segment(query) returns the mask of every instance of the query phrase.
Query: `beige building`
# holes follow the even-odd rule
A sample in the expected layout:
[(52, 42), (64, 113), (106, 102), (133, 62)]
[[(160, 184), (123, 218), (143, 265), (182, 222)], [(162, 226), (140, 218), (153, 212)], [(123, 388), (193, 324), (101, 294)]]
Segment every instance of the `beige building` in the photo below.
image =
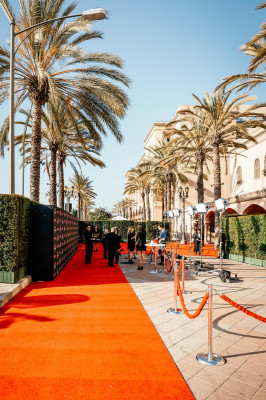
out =
[[(236, 213), (241, 214), (245, 214), (266, 212), (266, 133), (257, 130), (253, 133), (258, 143), (248, 143), (248, 149), (240, 152), (240, 155), (236, 158), (233, 156), (227, 158), (227, 169), (225, 164), (225, 160), (221, 157), (222, 197), (229, 200), (228, 214), (232, 214)], [(213, 172), (212, 163), (209, 163), (209, 170), (204, 169), (204, 173), (208, 176), (208, 180), (204, 180), (204, 202), (210, 204), (210, 208), (205, 218), (205, 242), (214, 242), (214, 207), (213, 200), (214, 196), (213, 189)], [(155, 122), (144, 139), (144, 146), (145, 150), (137, 165), (141, 164), (143, 160), (152, 157), (152, 153), (148, 151), (148, 148), (157, 146), (164, 137), (164, 132), (168, 122)], [(151, 208), (151, 220), (157, 221), (161, 221), (163, 216), (163, 201), (152, 190), (149, 195)], [(185, 201), (185, 209), (191, 205), (195, 205), (197, 201), (196, 178), (195, 174), (186, 174), (188, 181), (187, 185), (189, 189), (188, 197)], [(137, 191), (127, 196), (134, 200), (133, 213), (133, 220), (142, 221), (143, 201), (140, 193)], [(170, 208), (178, 208), (183, 209), (183, 200), (179, 198), (178, 191), (179, 181), (174, 188), (173, 202), (174, 206)], [(173, 229), (181, 238), (182, 226), (182, 218), (178, 218), (174, 223)], [(186, 236), (190, 234), (190, 227), (191, 223), (190, 218), (186, 212), (185, 226)], [(193, 226), (197, 226), (197, 215), (193, 222)], [(193, 106), (180, 106), (177, 111), (185, 108)], [(128, 172), (125, 177), (128, 179)]]

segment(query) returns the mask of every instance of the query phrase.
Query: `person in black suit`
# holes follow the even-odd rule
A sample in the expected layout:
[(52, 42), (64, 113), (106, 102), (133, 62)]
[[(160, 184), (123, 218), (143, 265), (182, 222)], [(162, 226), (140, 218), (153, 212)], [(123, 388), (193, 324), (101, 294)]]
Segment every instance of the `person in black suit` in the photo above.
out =
[(108, 262), (109, 266), (113, 267), (115, 265), (113, 265), (115, 254), (119, 249), (120, 247), (120, 238), (115, 232), (115, 227), (111, 228), (111, 232), (107, 234), (106, 238), (108, 253)]
[(91, 264), (91, 260), (92, 254), (93, 244), (91, 238), (92, 240), (92, 230), (90, 225), (89, 224), (86, 228), (85, 235), (84, 233), (85, 239), (85, 244), (86, 248), (85, 261), (86, 264)]
[(102, 243), (104, 251), (104, 259), (107, 259), (107, 242), (106, 238), (108, 233), (109, 233), (109, 230), (107, 229), (105, 229), (102, 240)]

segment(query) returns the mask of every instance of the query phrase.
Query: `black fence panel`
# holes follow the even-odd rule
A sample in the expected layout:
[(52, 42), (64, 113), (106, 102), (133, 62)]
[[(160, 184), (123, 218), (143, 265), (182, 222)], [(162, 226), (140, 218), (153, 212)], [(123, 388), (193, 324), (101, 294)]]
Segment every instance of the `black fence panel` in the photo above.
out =
[(78, 250), (78, 219), (71, 214), (59, 208), (51, 206), (34, 205), (33, 216), (33, 248), (32, 277), (34, 281), (49, 281), (54, 279), (62, 270)]

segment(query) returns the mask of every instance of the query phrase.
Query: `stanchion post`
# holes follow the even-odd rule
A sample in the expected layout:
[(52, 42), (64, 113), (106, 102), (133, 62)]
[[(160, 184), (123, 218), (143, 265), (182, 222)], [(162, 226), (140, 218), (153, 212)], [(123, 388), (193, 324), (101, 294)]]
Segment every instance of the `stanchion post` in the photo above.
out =
[(213, 366), (220, 365), (224, 365), (226, 362), (225, 358), (216, 354), (212, 352), (212, 332), (213, 328), (212, 313), (213, 291), (213, 287), (210, 283), (208, 286), (208, 292), (209, 296), (208, 301), (208, 353), (203, 352), (196, 355), (197, 360), (204, 364), (210, 365)]
[(171, 308), (167, 309), (167, 312), (176, 314), (180, 314), (181, 312), (182, 311), (177, 308), (177, 273), (178, 273), (176, 268), (174, 265), (173, 267), (175, 279), (174, 277), (174, 308)]
[[(183, 294), (190, 294), (193, 292), (187, 291), (185, 289), (185, 276), (184, 278), (184, 283), (183, 290)], [(183, 256), (183, 260), (181, 261), (183, 261), (184, 275), (185, 275), (185, 261)]]

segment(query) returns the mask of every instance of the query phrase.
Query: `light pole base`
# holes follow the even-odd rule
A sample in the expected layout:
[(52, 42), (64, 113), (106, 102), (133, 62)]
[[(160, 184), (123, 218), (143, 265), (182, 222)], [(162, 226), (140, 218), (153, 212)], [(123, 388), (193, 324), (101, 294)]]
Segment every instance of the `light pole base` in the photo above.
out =
[(223, 365), (226, 363), (226, 359), (225, 358), (214, 353), (210, 354), (210, 358), (208, 353), (203, 352), (196, 355), (196, 359), (200, 362), (206, 365), (214, 366), (219, 365)]
[(170, 308), (166, 310), (168, 311), (166, 312), (176, 314), (181, 314), (182, 312), (182, 310), (180, 309)]

